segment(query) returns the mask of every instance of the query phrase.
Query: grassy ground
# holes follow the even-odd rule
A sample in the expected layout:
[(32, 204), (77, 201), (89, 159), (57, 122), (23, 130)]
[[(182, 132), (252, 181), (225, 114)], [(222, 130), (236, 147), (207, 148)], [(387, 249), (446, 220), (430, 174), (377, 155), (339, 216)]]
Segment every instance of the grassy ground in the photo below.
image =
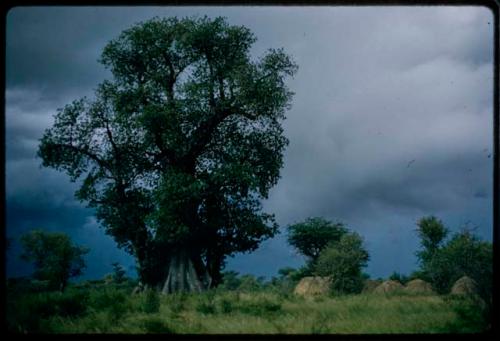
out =
[(479, 332), (484, 326), (479, 309), (469, 301), (440, 296), (386, 295), (365, 294), (337, 297), (322, 297), (306, 299), (282, 292), (264, 291), (256, 292), (212, 291), (201, 294), (157, 295), (150, 292), (132, 296), (129, 289), (112, 287), (70, 289), (63, 293), (34, 293), (8, 296), (8, 327), (13, 332), (81, 333), (212, 333), (279, 334), (296, 333), (300, 334), (345, 333), (350, 334)]

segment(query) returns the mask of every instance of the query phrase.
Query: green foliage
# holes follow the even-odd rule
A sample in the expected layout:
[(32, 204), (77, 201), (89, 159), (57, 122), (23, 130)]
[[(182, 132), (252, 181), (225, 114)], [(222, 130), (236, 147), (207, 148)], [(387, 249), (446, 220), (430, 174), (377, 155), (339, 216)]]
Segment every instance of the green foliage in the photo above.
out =
[(478, 296), (448, 296), (444, 298), (449, 305), (450, 305), (457, 316), (457, 319), (451, 321), (444, 326), (445, 329), (453, 333), (473, 333), (484, 332), (491, 328), (492, 319), (491, 319), (489, 307), (484, 304)]
[(46, 320), (53, 316), (62, 316), (68, 318), (80, 316), (86, 312), (89, 293), (84, 291), (72, 290), (68, 290), (64, 292), (19, 293), (8, 296), (7, 309), (7, 319), (8, 329), (14, 332), (39, 332), (43, 330), (43, 325)]
[(269, 313), (275, 313), (280, 311), (282, 307), (280, 303), (274, 302), (267, 300), (260, 300), (256, 302), (254, 302), (241, 304), (239, 307), (239, 311), (247, 314), (260, 316), (265, 315)]
[(159, 312), (160, 306), (160, 299), (158, 291), (153, 289), (147, 289), (144, 293), (144, 302), (142, 308), (142, 310), (146, 313), (155, 313)]
[[(267, 289), (251, 292), (226, 291), (219, 288), (205, 293), (163, 295), (160, 300), (160, 313), (145, 315), (142, 309), (144, 294), (130, 296), (129, 292), (109, 286), (81, 287), (77, 290), (71, 285), (64, 293), (23, 293), (18, 290), (9, 291), (6, 317), (9, 331), (20, 333), (30, 332), (47, 333), (95, 333), (138, 334), (150, 333), (225, 334), (271, 334), (280, 333), (306, 334), (311, 332), (333, 334), (418, 333), (479, 332), (489, 328), (481, 302), (471, 297), (414, 296), (401, 294), (386, 296), (365, 294), (330, 297), (326, 296), (308, 300), (292, 295), (285, 296)], [(82, 310), (72, 310), (59, 303), (62, 297), (72, 297), (73, 304), (80, 304)], [(117, 305), (123, 312), (118, 319), (107, 306), (113, 298), (122, 302)], [(179, 313), (173, 313), (175, 303), (180, 307)]]
[(166, 322), (161, 319), (157, 317), (151, 317), (144, 320), (143, 321), (143, 327), (146, 333), (159, 334), (168, 334), (172, 333), (172, 331), (169, 327)]
[(443, 264), (442, 271), (444, 273), (450, 274), (448, 288), (459, 278), (466, 275), (475, 280), (478, 286), (480, 296), (489, 304), (491, 302), (493, 278), (493, 252), (491, 242), (482, 241), (476, 236), (469, 231), (465, 230), (456, 234), (448, 241), (439, 254), (444, 260), (438, 263), (439, 265)]
[(214, 292), (212, 291), (207, 291), (209, 292), (202, 293), (197, 301), (197, 303), (195, 307), (195, 310), (203, 314), (212, 314), (216, 313), (216, 309), (214, 299)]
[(91, 291), (89, 306), (95, 311), (103, 311), (107, 313), (112, 321), (115, 321), (119, 319), (130, 310), (131, 310), (132, 306), (128, 300), (128, 294), (123, 290), (119, 290), (115, 288), (111, 287), (104, 287), (97, 290)]
[(242, 291), (257, 291), (263, 288), (264, 281), (264, 277), (257, 277), (257, 278), (254, 276), (249, 274), (245, 274), (240, 277), (240, 281), (241, 281), (239, 286), (238, 289)]
[(233, 308), (233, 304), (231, 300), (223, 298), (224, 299), (221, 299), (219, 303), (220, 307), (220, 312), (223, 314), (228, 314), (232, 312), (234, 307)]
[(54, 232), (45, 232), (41, 230), (34, 230), (21, 236), (21, 242), (23, 246), (23, 252), (20, 258), (34, 263), (35, 271), (33, 275), (35, 279), (48, 282), (49, 288), (53, 289), (64, 290), (70, 278), (80, 276), (85, 268), (84, 255), (89, 252), (88, 248), (74, 245), (66, 234)]
[(438, 293), (448, 293), (456, 280), (463, 276), (468, 276), (475, 280), (478, 285), (480, 295), (487, 304), (491, 304), (493, 265), (492, 243), (482, 241), (470, 231), (466, 229), (456, 233), (448, 241), (442, 240), (447, 233), (443, 225), (434, 218), (427, 225), (420, 223), (427, 220), (424, 218), (418, 223), (427, 229), (433, 231), (433, 239), (425, 233), (418, 234), (424, 239), (421, 242), (423, 249), (417, 253), (421, 266), (420, 272), (423, 279), (428, 280), (433, 286)]
[(216, 309), (212, 302), (211, 302), (207, 300), (202, 300), (196, 304), (196, 311), (201, 313), (204, 314), (214, 314), (216, 311)]
[(42, 137), (38, 153), (45, 166), (66, 172), (72, 180), (82, 179), (77, 197), (95, 210), (98, 220), (115, 241), (138, 260), (140, 282), (154, 286), (164, 281), (168, 252), (189, 249), (195, 259), (203, 258), (210, 261), (204, 265), (217, 284), (226, 257), (235, 253), (255, 250), (262, 240), (273, 236), (278, 228), (273, 215), (262, 212), (261, 200), (267, 197), (271, 187), (277, 183), (283, 162), (283, 153), (288, 141), (281, 125), (293, 94), (285, 84), (286, 78), (295, 74), (298, 67), (282, 49), (269, 49), (259, 60), (252, 60), (250, 50), (256, 38), (246, 27), (229, 25), (224, 18), (155, 18), (127, 29), (105, 46), (100, 61), (110, 70), (113, 77), (97, 86), (94, 100), (82, 99), (67, 105), (55, 115), (55, 123)]
[(239, 277), (238, 276), (238, 272), (234, 271), (224, 271), (223, 274), (221, 286), (220, 285), (221, 289), (230, 290), (236, 290), (241, 285), (241, 281)]
[(417, 231), (421, 242), (422, 248), (427, 251), (431, 252), (439, 247), (449, 233), (449, 230), (445, 228), (442, 222), (433, 216), (421, 218), (417, 223), (418, 227)]
[(352, 232), (343, 235), (338, 242), (332, 242), (320, 253), (315, 268), (315, 272), (321, 276), (331, 276), (332, 280), (332, 289), (338, 293), (360, 293), (363, 287), (364, 280), (361, 269), (366, 266), (369, 256), (363, 245), (363, 239), (356, 233)]
[(390, 280), (397, 281), (404, 285), (411, 280), (410, 277), (407, 276), (403, 274), (397, 273), (399, 272), (394, 271), (389, 277)]
[(320, 217), (309, 218), (302, 222), (288, 226), (288, 242), (293, 246), (301, 253), (307, 257), (309, 257), (312, 262), (316, 261), (322, 251), (329, 243), (339, 241), (342, 236), (347, 233), (347, 230), (342, 223), (332, 223)]

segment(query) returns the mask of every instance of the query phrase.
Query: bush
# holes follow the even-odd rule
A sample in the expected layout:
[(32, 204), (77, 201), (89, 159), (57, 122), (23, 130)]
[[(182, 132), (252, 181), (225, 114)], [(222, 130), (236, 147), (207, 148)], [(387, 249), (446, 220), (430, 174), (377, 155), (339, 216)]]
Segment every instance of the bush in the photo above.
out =
[(155, 290), (151, 289), (147, 289), (144, 294), (144, 299), (142, 307), (142, 311), (146, 313), (155, 313), (159, 312), (160, 306), (160, 300), (159, 293)]
[(448, 241), (445, 241), (448, 229), (445, 228), (442, 222), (433, 217), (427, 217), (420, 220), (418, 224), (419, 228), (418, 230), (421, 241), (421, 249), (417, 254), (421, 267), (422, 279), (429, 281), (437, 292), (441, 294), (445, 294), (449, 292), (455, 281), (464, 276), (468, 276), (476, 281), (481, 296), (487, 304), (491, 304), (491, 300), (493, 269), (493, 264), (492, 243), (483, 241), (466, 229), (454, 234)]
[(233, 310), (233, 305), (231, 301), (227, 299), (223, 298), (224, 299), (221, 299), (219, 304), (221, 313), (226, 314), (231, 313)]
[(66, 292), (30, 293), (11, 298), (8, 303), (7, 312), (7, 317), (8, 329), (15, 332), (47, 332), (43, 322), (53, 316), (70, 317), (80, 316), (86, 312), (88, 297), (88, 293), (74, 290), (67, 290)]
[(316, 274), (323, 276), (332, 276), (332, 290), (337, 293), (345, 294), (362, 292), (364, 280), (361, 270), (366, 264), (369, 258), (367, 251), (364, 249), (361, 237), (355, 233), (350, 233), (342, 236), (339, 242), (332, 243), (321, 252), (315, 267)]
[(166, 303), (172, 313), (177, 314), (184, 310), (186, 306), (187, 296), (187, 294), (182, 292), (183, 293), (178, 293), (167, 295), (166, 299)]
[(477, 296), (446, 296), (445, 301), (450, 304), (453, 310), (457, 314), (457, 318), (453, 323), (448, 323), (445, 327), (449, 332), (460, 333), (483, 332), (491, 328), (491, 319), (489, 306), (485, 305), (481, 298)]
[(202, 300), (198, 302), (195, 307), (196, 311), (201, 313), (204, 314), (214, 314), (216, 311), (212, 301), (211, 302), (207, 300)]
[(162, 334), (168, 334), (172, 333), (172, 331), (164, 321), (159, 318), (155, 317), (153, 318), (149, 318), (144, 320), (143, 323), (143, 327), (147, 333)]
[(127, 296), (124, 292), (111, 287), (112, 288), (102, 288), (93, 291), (90, 297), (90, 306), (98, 311), (104, 311), (108, 313), (113, 320), (119, 319), (121, 317), (130, 309), (130, 305), (128, 301)]
[(239, 309), (241, 312), (253, 315), (264, 315), (270, 313), (274, 313), (280, 311), (282, 307), (281, 303), (270, 300), (266, 298), (256, 298), (255, 300), (248, 302), (240, 302)]
[(238, 289), (242, 291), (247, 291), (249, 292), (261, 290), (263, 287), (263, 283), (264, 279), (265, 278), (261, 277), (256, 278), (255, 276), (249, 274), (241, 276), (240, 282), (241, 281), (239, 286)]
[(234, 271), (227, 271), (223, 273), (223, 277), (222, 282), (220, 286), (222, 289), (229, 290), (236, 290), (241, 285), (241, 281), (238, 277), (238, 272)]

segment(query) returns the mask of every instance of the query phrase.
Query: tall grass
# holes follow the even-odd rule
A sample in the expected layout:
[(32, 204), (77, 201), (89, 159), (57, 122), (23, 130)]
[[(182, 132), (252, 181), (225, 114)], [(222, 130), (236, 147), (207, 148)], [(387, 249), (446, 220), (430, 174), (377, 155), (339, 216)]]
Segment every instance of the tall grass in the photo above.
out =
[(219, 333), (271, 334), (276, 333), (325, 334), (347, 333), (351, 334), (476, 332), (485, 328), (479, 307), (472, 302), (451, 297), (408, 295), (385, 295), (365, 294), (335, 297), (304, 298), (269, 290), (248, 292), (213, 290), (199, 294), (156, 295), (150, 292), (133, 295), (124, 290), (113, 288), (85, 289), (83, 296), (74, 291), (63, 294), (83, 301), (85, 309), (53, 310), (46, 312), (40, 308), (49, 302), (46, 297), (55, 300), (56, 294), (31, 294), (30, 298), (38, 297), (32, 304), (40, 309), (40, 318), (36, 321), (24, 321), (26, 316), (13, 315), (9, 325), (14, 326), (24, 323), (24, 328), (16, 331), (79, 333)]

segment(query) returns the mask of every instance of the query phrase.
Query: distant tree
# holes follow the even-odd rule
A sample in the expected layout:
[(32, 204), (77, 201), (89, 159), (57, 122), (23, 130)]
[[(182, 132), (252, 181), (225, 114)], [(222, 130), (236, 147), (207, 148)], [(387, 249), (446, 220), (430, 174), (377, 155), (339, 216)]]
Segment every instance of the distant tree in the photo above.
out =
[(340, 293), (359, 293), (362, 289), (364, 281), (364, 277), (361, 269), (366, 266), (370, 256), (364, 247), (362, 238), (356, 232), (351, 232), (343, 235), (338, 242), (332, 242), (325, 248), (321, 252), (315, 267), (316, 274), (323, 276), (332, 276), (332, 286), (334, 291)]
[(394, 271), (389, 277), (390, 280), (397, 281), (404, 285), (411, 279), (407, 276), (398, 272)]
[(346, 227), (341, 223), (333, 223), (320, 217), (307, 218), (305, 221), (288, 226), (288, 243), (293, 246), (302, 254), (307, 257), (311, 264), (317, 260), (322, 250), (330, 243), (339, 241), (348, 231)]
[(126, 272), (123, 266), (118, 263), (119, 262), (114, 262), (113, 264), (112, 262), (113, 272), (113, 282), (118, 283), (123, 283), (125, 280), (126, 282)]
[(231, 290), (235, 290), (240, 286), (241, 282), (238, 272), (234, 271), (230, 270), (232, 271), (226, 271), (222, 273), (222, 282), (221, 284), (224, 289)]
[(297, 270), (291, 267), (284, 267), (286, 268), (281, 268), (278, 270), (278, 274), (281, 278), (285, 278), (289, 277), (292, 273), (296, 271)]
[(238, 289), (244, 291), (255, 291), (261, 289), (264, 283), (264, 277), (256, 277), (253, 275), (249, 274), (245, 274), (240, 277), (240, 281), (241, 281), (239, 286)]
[(471, 231), (464, 230), (455, 234), (443, 247), (440, 254), (445, 260), (441, 264), (446, 264), (447, 272), (451, 274), (447, 287), (447, 289), (451, 287), (456, 280), (463, 276), (468, 276), (475, 280), (478, 285), (479, 293), (485, 300), (490, 301), (493, 288), (492, 284), (493, 278), (493, 250), (492, 243), (480, 240), (478, 236), (474, 235)]
[(289, 267), (286, 267), (278, 270), (278, 274), (280, 279), (285, 280), (289, 280), (293, 282), (297, 282), (304, 277), (313, 275), (313, 270), (307, 264), (304, 266), (300, 267), (297, 269)]
[(437, 292), (442, 293), (448, 293), (456, 280), (465, 275), (474, 279), (477, 283), (482, 297), (487, 301), (491, 300), (493, 263), (493, 256), (492, 245), (490, 242), (482, 241), (469, 230), (465, 229), (454, 234), (448, 241), (444, 240), (449, 231), (444, 227), (442, 223), (432, 216), (431, 218), (422, 218), (419, 222), (419, 235), (421, 239), (421, 249), (416, 253), (420, 264), (419, 274), (431, 283)]
[(421, 246), (421, 250), (417, 252), (417, 256), (422, 262), (427, 263), (431, 261), (434, 255), (442, 244), (450, 231), (443, 225), (442, 221), (433, 216), (421, 218), (417, 223), (417, 232), (420, 239)]
[(69, 236), (63, 233), (53, 232), (45, 232), (41, 230), (35, 230), (21, 236), (21, 241), (23, 248), (22, 259), (33, 262), (35, 269), (33, 276), (36, 280), (48, 281), (50, 289), (56, 289), (64, 291), (70, 278), (80, 276), (83, 272), (85, 265), (83, 256), (89, 252), (89, 248), (78, 246), (73, 244)]
[(96, 216), (108, 234), (114, 238), (118, 245), (137, 258), (139, 280), (145, 285), (157, 288), (167, 293), (177, 291), (200, 291), (220, 283), (226, 256), (255, 250), (261, 241), (273, 236), (278, 228), (272, 214), (262, 212), (261, 200), (267, 198), (270, 189), (277, 183), (283, 162), (283, 153), (288, 141), (281, 125), (293, 94), (286, 85), (286, 79), (297, 71), (297, 66), (282, 49), (271, 49), (256, 61), (251, 57), (251, 47), (257, 39), (247, 27), (230, 25), (224, 18), (174, 18), (155, 18), (128, 29), (105, 46), (100, 60), (111, 72), (113, 78), (97, 85), (94, 98), (77, 100), (66, 106), (55, 115), (54, 125), (44, 133), (38, 152), (45, 166), (66, 172), (72, 181), (82, 180), (76, 196), (95, 210)]

